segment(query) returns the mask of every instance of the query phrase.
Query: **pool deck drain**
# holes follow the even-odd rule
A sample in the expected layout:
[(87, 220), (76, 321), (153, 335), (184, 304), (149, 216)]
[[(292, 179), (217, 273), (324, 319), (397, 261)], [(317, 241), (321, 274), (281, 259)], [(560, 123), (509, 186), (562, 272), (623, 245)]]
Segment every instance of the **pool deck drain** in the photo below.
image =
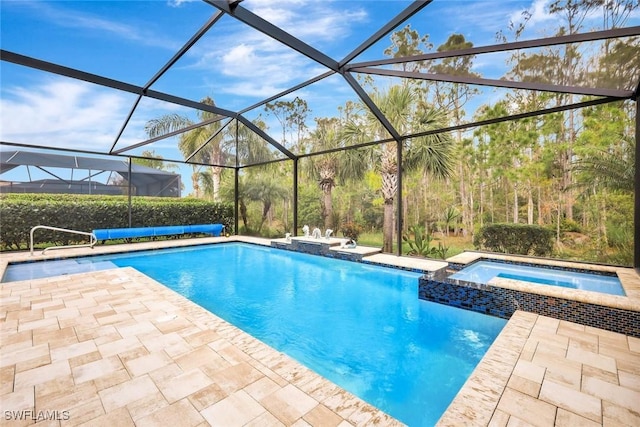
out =
[[(0, 295), (0, 397), (3, 413), (0, 425), (28, 425), (50, 419), (54, 425), (170, 425), (193, 426), (216, 425), (280, 425), (295, 426), (402, 425), (397, 421), (263, 343), (130, 267), (89, 273), (2, 284)], [(585, 425), (640, 425), (640, 339), (520, 311), (514, 314), (441, 419), (439, 425), (510, 425), (523, 424), (544, 426)], [(66, 250), (32, 257), (24, 253), (0, 253), (0, 274), (9, 261), (72, 256), (236, 240), (268, 245), (264, 239), (240, 238), (208, 238), (193, 240), (154, 242)]]

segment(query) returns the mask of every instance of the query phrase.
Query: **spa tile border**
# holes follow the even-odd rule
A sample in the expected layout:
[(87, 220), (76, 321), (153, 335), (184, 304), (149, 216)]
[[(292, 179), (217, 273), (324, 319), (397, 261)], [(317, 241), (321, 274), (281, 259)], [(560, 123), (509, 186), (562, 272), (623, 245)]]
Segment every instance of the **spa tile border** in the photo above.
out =
[[(429, 301), (461, 308), (508, 319), (518, 310), (523, 310), (561, 320), (570, 321), (635, 337), (640, 337), (640, 311), (630, 307), (638, 302), (627, 304), (625, 300), (620, 306), (628, 305), (628, 308), (619, 308), (572, 299), (535, 293), (519, 289), (504, 287), (504, 283), (509, 279), (500, 279), (501, 286), (491, 284), (483, 285), (470, 283), (464, 284), (456, 284), (424, 276), (419, 279), (419, 298)], [(515, 288), (522, 288), (522, 284), (516, 281), (512, 281)]]

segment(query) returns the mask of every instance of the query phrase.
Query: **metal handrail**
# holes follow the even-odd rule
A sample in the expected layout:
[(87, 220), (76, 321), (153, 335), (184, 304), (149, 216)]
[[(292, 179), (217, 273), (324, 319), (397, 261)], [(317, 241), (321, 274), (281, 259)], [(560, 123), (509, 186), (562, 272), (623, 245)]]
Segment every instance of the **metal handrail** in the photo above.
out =
[(54, 246), (47, 247), (43, 249), (42, 254), (44, 254), (47, 250), (71, 248), (76, 247), (92, 247), (98, 242), (94, 234), (90, 232), (85, 232), (55, 227), (39, 225), (34, 227), (30, 231), (30, 252), (33, 257), (34, 231), (38, 229), (45, 229), (83, 235), (90, 237), (90, 243), (74, 245)]

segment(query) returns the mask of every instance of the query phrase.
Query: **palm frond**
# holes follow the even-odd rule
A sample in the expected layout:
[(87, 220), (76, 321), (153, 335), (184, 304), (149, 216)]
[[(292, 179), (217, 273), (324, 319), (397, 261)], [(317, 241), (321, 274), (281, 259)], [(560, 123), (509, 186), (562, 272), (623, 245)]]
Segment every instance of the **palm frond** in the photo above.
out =
[(184, 128), (193, 124), (189, 119), (176, 113), (165, 115), (159, 118), (149, 120), (145, 125), (145, 131), (150, 138), (155, 138), (180, 129)]
[(582, 173), (580, 184), (587, 186), (598, 185), (613, 190), (632, 192), (634, 191), (635, 168), (636, 163), (635, 154), (635, 143), (626, 143), (623, 150), (619, 151), (600, 151), (599, 153), (590, 155), (576, 162), (573, 167), (573, 171)]

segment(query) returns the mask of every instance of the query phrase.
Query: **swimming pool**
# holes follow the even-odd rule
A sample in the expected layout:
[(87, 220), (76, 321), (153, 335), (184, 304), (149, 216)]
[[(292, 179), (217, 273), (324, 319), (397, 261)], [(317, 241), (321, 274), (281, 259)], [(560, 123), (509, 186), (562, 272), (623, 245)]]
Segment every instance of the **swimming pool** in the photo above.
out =
[(506, 320), (420, 300), (417, 296), (418, 273), (320, 257), (246, 244), (226, 243), (207, 246), (84, 258), (76, 260), (79, 264), (110, 262), (118, 266), (132, 266), (178, 292), (257, 338), (292, 357), (347, 390), (411, 426), (435, 424), (506, 323)]
[(496, 277), (531, 282), (544, 285), (549, 285), (624, 296), (625, 292), (617, 276), (612, 276), (600, 274), (592, 274), (567, 270), (553, 269), (493, 261), (482, 260), (474, 263), (451, 275), (448, 279), (456, 279), (475, 283), (486, 284), (492, 279)]

